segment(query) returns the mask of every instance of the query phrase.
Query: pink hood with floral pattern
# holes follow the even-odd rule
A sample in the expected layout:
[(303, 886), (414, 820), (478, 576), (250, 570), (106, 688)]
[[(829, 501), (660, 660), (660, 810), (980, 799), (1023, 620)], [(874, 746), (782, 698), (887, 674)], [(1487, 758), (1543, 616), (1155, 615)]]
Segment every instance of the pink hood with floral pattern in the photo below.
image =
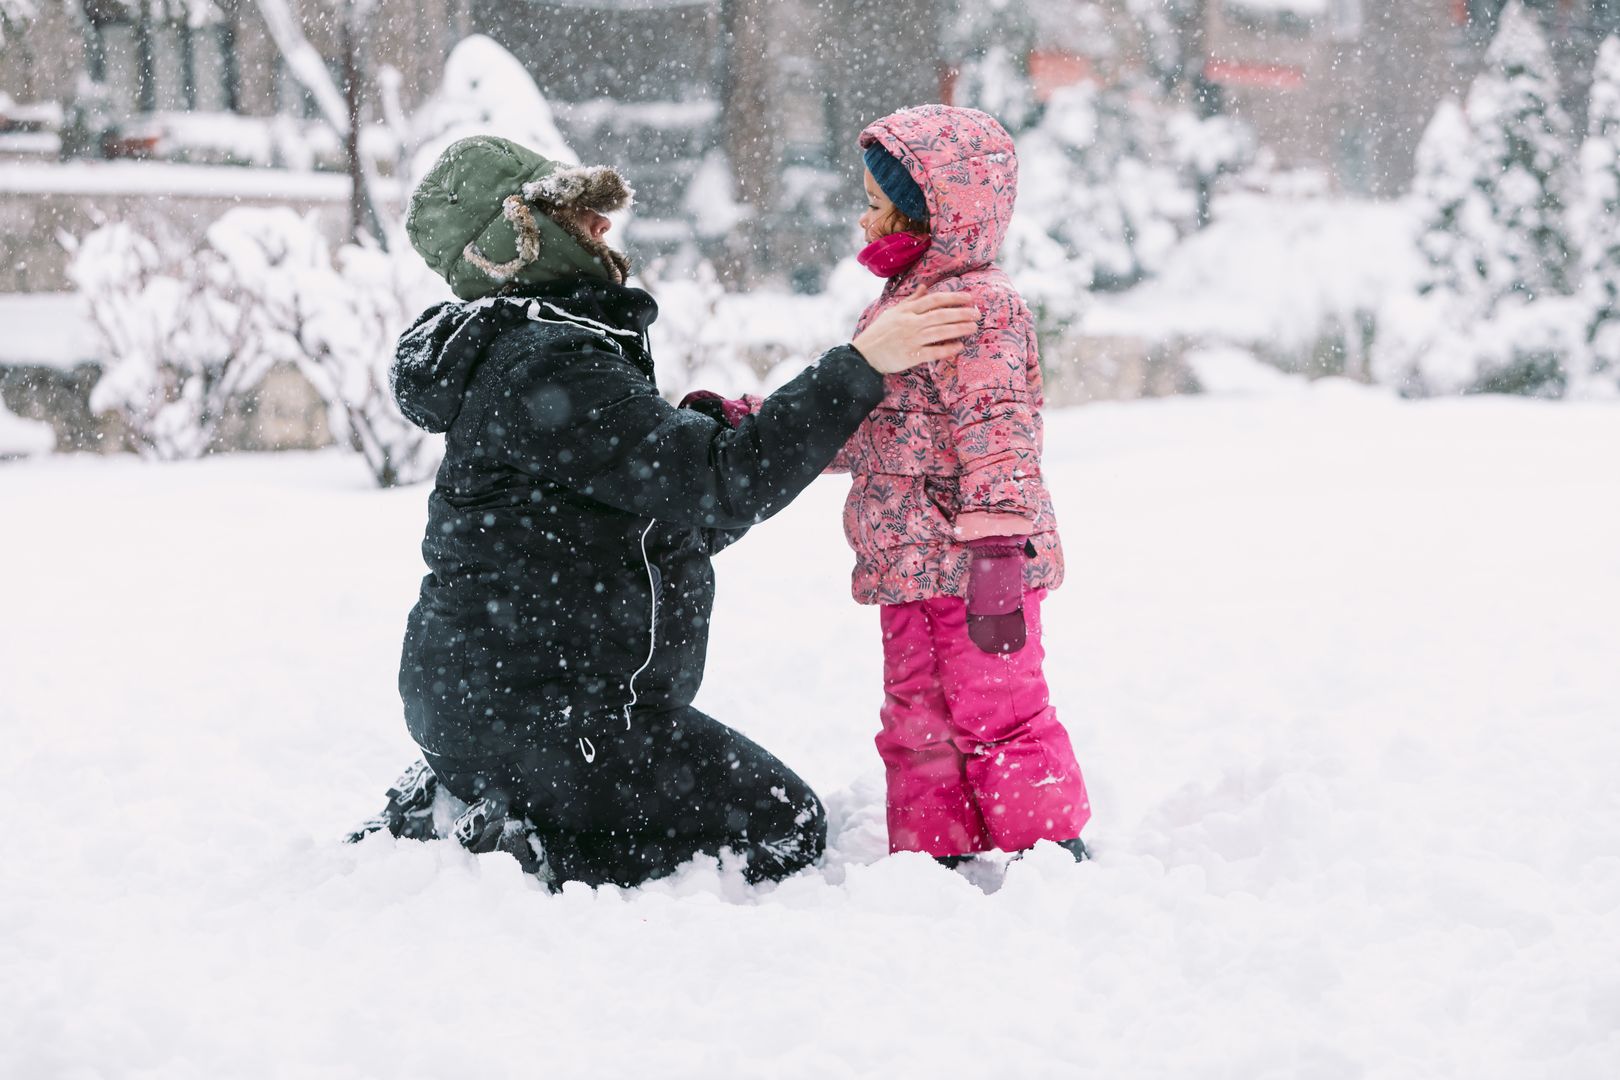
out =
[(965, 594), (969, 540), (990, 535), (1028, 535), (1033, 553), (1026, 566), (1025, 588), (1055, 588), (1063, 579), (1063, 558), (1052, 505), (1040, 471), (1043, 393), (1033, 318), (1004, 272), (993, 264), (1011, 220), (1017, 190), (1017, 161), (1011, 138), (993, 117), (976, 110), (931, 104), (894, 113), (872, 124), (860, 136), (861, 147), (880, 142), (916, 179), (927, 199), (932, 244), (916, 265), (890, 281), (859, 321), (862, 329), (884, 308), (910, 295), (920, 284), (932, 291), (968, 291), (980, 310), (980, 328), (958, 357), (889, 377), (886, 398), (849, 441), (834, 467), (851, 471), (853, 482), (845, 511), (845, 533), (856, 554), (853, 594), (862, 603), (897, 603)]

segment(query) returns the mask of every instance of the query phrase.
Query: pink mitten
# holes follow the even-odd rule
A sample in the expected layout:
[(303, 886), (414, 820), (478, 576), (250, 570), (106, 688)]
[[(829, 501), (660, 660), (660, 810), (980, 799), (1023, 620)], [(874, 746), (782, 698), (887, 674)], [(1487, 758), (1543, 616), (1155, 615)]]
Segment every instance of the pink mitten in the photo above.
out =
[(1025, 539), (1017, 537), (986, 537), (969, 542), (970, 564), (966, 603), (968, 634), (978, 648), (988, 653), (1009, 653), (1018, 651), (1026, 644), (1026, 627), (1022, 608), (1024, 563), (1026, 559)]
[(704, 390), (697, 390), (689, 393), (679, 402), (679, 407), (697, 411), (733, 428), (737, 427), (743, 419), (757, 411), (761, 399), (746, 395), (743, 399), (727, 399), (716, 393)]

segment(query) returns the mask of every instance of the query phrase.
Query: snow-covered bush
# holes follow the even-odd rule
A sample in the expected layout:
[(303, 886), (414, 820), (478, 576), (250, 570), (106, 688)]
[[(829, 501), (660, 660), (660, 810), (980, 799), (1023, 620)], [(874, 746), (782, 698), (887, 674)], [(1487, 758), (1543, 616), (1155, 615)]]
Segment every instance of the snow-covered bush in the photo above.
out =
[(1358, 199), (1234, 192), (1221, 197), (1214, 223), (1179, 244), (1160, 273), (1127, 292), (1095, 295), (1082, 324), (1085, 335), (1098, 338), (1127, 338), (1146, 342), (1167, 356), (1178, 356), (1190, 347), (1238, 347), (1286, 371), (1310, 375), (1364, 376), (1378, 311), (1391, 293), (1415, 296), (1419, 257), (1411, 241), (1413, 218), (1410, 204)]
[[(1152, 100), (1121, 89), (1082, 84), (1062, 89), (1052, 96), (1038, 125), (1018, 140), (1021, 170), (1019, 214), (1037, 220), (1076, 260), (1086, 263), (1094, 286), (1108, 291), (1131, 286), (1159, 269), (1170, 249), (1194, 227), (1197, 205), (1189, 172), (1177, 167), (1177, 120), (1188, 119), (1191, 130), (1200, 128), (1195, 118), (1164, 113)], [(1204, 165), (1215, 155), (1191, 155)]]
[(229, 212), (208, 230), (208, 287), (236, 308), (255, 332), (250, 354), (261, 362), (293, 362), (325, 400), (333, 437), (361, 452), (380, 487), (413, 482), (430, 476), (437, 463), (439, 443), (400, 415), (387, 380), (397, 338), (413, 317), (442, 293), (442, 286), (401, 240), (395, 247), (406, 253), (397, 257), (371, 245), (347, 245), (332, 253), (313, 222), (287, 209), (238, 209)]
[[(1127, 23), (1101, 3), (1006, 0), (970, 4), (963, 0), (947, 30), (945, 48), (958, 70), (954, 102), (991, 111), (1015, 137), (1020, 160), (1019, 202), (1001, 259), (1035, 312), (1041, 337), (1050, 342), (1064, 336), (1080, 319), (1090, 293), (1126, 290), (1157, 273), (1176, 244), (1205, 224), (1210, 189), (1221, 175), (1244, 168), (1253, 157), (1253, 140), (1246, 127), (1227, 117), (1202, 118), (1172, 92), (1184, 73), (1174, 41), (1193, 12), (1185, 5), (1132, 2)], [(1043, 44), (1084, 54), (1096, 69), (1096, 78), (1058, 89), (1042, 103), (1028, 71), (1029, 54)], [(1118, 59), (1138, 50), (1139, 43), (1150, 47), (1154, 76), (1134, 75)]]
[(69, 271), (101, 343), (105, 368), (90, 397), (95, 413), (116, 412), (142, 455), (164, 460), (198, 457), (207, 451), (232, 398), (251, 389), (264, 370), (244, 348), (251, 336), (239, 311), (207, 287), (202, 270), (205, 261), (176, 242), (150, 239), (123, 223), (101, 227), (75, 243)]
[(1591, 352), (1588, 370), (1582, 373), (1582, 388), (1590, 391), (1604, 388), (1612, 392), (1620, 387), (1620, 38), (1610, 37), (1602, 44), (1595, 72), (1588, 111), (1588, 132), (1581, 152), (1582, 186), (1578, 220), (1583, 241), (1584, 295), (1590, 308), (1586, 323), (1586, 341)]
[(437, 442), (403, 418), (394, 403), (386, 377), (397, 337), (415, 314), (442, 295), (442, 286), (414, 256), (396, 257), (374, 247), (346, 246), (333, 254), (313, 221), (287, 208), (237, 208), (214, 223), (197, 249), (171, 243), (159, 244), (122, 224), (100, 228), (78, 243), (70, 271), (103, 344), (104, 371), (91, 396), (93, 410), (118, 414), (143, 454), (165, 460), (198, 457), (212, 448), (221, 422), (278, 362), (295, 365), (325, 401), (333, 438), (362, 452), (380, 486), (412, 482), (428, 476), (436, 464)]
[(1483, 285), (1480, 242), (1490, 215), (1478, 182), (1479, 166), (1474, 137), (1465, 113), (1456, 102), (1444, 101), (1431, 120), (1418, 147), (1411, 200), (1416, 218), (1415, 251), (1419, 257), (1415, 289), (1392, 292), (1380, 310), (1371, 368), (1375, 379), (1413, 394), (1460, 391), (1474, 382), (1476, 365), (1467, 336)]
[(1572, 362), (1583, 356), (1586, 306), (1576, 297), (1552, 296), (1530, 303), (1505, 304), (1494, 314), (1470, 323), (1459, 320), (1456, 307), (1435, 294), (1398, 293), (1381, 310), (1372, 368), (1375, 379), (1409, 396), (1443, 395), (1469, 393), (1507, 393), (1534, 396), (1562, 396), (1569, 387)]

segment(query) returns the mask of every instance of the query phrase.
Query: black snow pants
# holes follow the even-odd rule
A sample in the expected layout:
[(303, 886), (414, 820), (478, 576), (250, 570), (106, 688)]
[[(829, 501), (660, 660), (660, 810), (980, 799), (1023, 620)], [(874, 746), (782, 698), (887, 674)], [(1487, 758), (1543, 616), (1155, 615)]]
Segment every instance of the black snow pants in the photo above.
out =
[(467, 802), (494, 795), (505, 800), (512, 816), (526, 816), (536, 825), (554, 880), (630, 886), (667, 874), (698, 853), (718, 855), (724, 847), (744, 860), (744, 874), (749, 881), (780, 879), (813, 863), (825, 849), (827, 816), (819, 799), (805, 782), (761, 746), (692, 707), (663, 711), (635, 711), (628, 731), (614, 723), (596, 735), (538, 741), (500, 759), (476, 760), (425, 755), (447, 791)]

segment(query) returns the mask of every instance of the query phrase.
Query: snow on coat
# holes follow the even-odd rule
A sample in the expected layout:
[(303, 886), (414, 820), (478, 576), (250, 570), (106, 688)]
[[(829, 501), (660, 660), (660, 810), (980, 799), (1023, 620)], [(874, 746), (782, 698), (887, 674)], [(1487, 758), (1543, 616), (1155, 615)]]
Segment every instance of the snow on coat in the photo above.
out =
[(857, 556), (852, 589), (858, 602), (892, 604), (965, 594), (969, 561), (967, 540), (986, 535), (1027, 535), (1035, 553), (1024, 568), (1026, 589), (1057, 588), (1065, 570), (1051, 500), (1041, 475), (1043, 389), (1033, 317), (1005, 273), (993, 264), (1009, 225), (1016, 197), (1017, 163), (1011, 138), (995, 119), (977, 110), (930, 105), (897, 112), (864, 129), (861, 146), (880, 143), (905, 166), (926, 194), (932, 243), (917, 265), (888, 282), (882, 294), (863, 314), (857, 331), (922, 284), (931, 292), (968, 292), (979, 306), (980, 328), (957, 357), (886, 378), (886, 397), (847, 444), (836, 463), (854, 479), (843, 516), (847, 538)]

